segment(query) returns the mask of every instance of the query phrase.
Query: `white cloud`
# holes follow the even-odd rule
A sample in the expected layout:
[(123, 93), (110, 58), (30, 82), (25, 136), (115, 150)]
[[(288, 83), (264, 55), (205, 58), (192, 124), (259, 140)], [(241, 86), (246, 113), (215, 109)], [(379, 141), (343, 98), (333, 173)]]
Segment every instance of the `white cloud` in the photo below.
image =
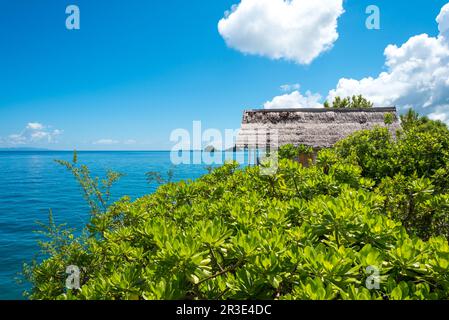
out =
[(19, 134), (10, 134), (6, 140), (5, 138), (3, 143), (15, 145), (24, 144), (26, 144), (26, 139), (23, 135)]
[(113, 145), (121, 143), (119, 142), (121, 141), (110, 139), (100, 139), (92, 143), (95, 145)]
[(98, 140), (93, 142), (92, 144), (97, 145), (117, 145), (121, 144), (128, 145), (132, 145), (137, 144), (137, 141), (133, 139), (128, 139), (123, 141), (119, 140), (111, 139), (100, 139)]
[(449, 123), (449, 113), (443, 111), (439, 112), (437, 111), (428, 115), (429, 118), (433, 120), (438, 120), (444, 122)]
[(7, 138), (2, 138), (2, 143), (8, 145), (22, 145), (38, 143), (55, 143), (58, 136), (62, 135), (63, 131), (56, 129), (52, 130), (49, 126), (46, 126), (40, 123), (35, 122), (31, 122), (26, 125), (24, 129), (19, 133), (10, 134)]
[(38, 123), (27, 123), (29, 124), (25, 127), (28, 129), (33, 130), (40, 130), (44, 129), (44, 126), (42, 124)]
[(396, 106), (402, 109), (413, 107), (418, 111), (435, 119), (439, 119), (447, 122), (449, 118), (449, 2), (442, 9), (437, 19), (439, 34), (436, 38), (425, 34), (414, 36), (399, 47), (395, 45), (390, 45), (385, 49), (386, 65), (387, 70), (376, 77), (369, 77), (359, 80), (342, 78), (338, 83), (337, 88), (329, 92), (328, 100), (332, 101), (335, 96), (349, 96), (355, 94), (361, 94), (373, 101), (376, 106)]
[(280, 87), (281, 91), (286, 92), (290, 92), (295, 90), (299, 90), (300, 88), (300, 84), (296, 83), (297, 84), (287, 84), (283, 85)]
[(443, 7), (441, 11), (436, 20), (437, 21), (439, 30), (441, 35), (447, 38), (449, 37), (449, 3), (444, 6)]
[(320, 103), (321, 97), (319, 94), (313, 94), (308, 90), (304, 96), (297, 90), (290, 93), (275, 97), (272, 101), (267, 101), (264, 105), (264, 109), (279, 109), (302, 108), (319, 108), (323, 105)]
[(299, 0), (241, 0), (239, 4), (232, 7), (218, 23), (219, 32), (229, 47), (236, 49), (246, 54), (254, 54), (268, 57), (272, 59), (283, 59), (295, 62), (299, 64), (309, 64), (322, 53), (330, 49), (339, 36), (337, 30), (337, 20), (344, 13), (343, 0), (315, 0), (311, 1)]

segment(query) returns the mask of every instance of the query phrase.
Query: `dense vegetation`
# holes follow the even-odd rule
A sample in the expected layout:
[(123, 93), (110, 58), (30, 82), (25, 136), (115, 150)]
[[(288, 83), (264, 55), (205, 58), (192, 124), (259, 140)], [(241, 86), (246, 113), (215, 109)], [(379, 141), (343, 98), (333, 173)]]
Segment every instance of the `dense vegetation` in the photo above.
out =
[(330, 104), (327, 100), (324, 104), (324, 108), (328, 108), (345, 109), (343, 108), (356, 109), (371, 108), (375, 105), (361, 95), (357, 96), (343, 98), (337, 96), (334, 99)]
[[(402, 118), (403, 129), (393, 137), (386, 128), (359, 132), (340, 142), (334, 148), (319, 151), (315, 165), (306, 168), (288, 158), (295, 158), (298, 152), (310, 152), (308, 148), (288, 146), (281, 149), (278, 173), (274, 175), (262, 175), (260, 167), (239, 168), (236, 163), (229, 163), (194, 181), (164, 184), (155, 193), (133, 202), (126, 198), (110, 206), (104, 206), (100, 190), (101, 181), (90, 179), (88, 169), (74, 163), (62, 163), (82, 180), (89, 179), (85, 196), (91, 202), (92, 218), (84, 235), (79, 238), (51, 222), (47, 229), (50, 241), (42, 244), (46, 258), (25, 268), (25, 274), (34, 286), (28, 296), (33, 299), (326, 299), (447, 299), (449, 295), (449, 131), (444, 124), (419, 117), (411, 111)], [(65, 289), (66, 269), (70, 264), (81, 268), (81, 290)], [(106, 191), (117, 176), (111, 173), (103, 183)]]

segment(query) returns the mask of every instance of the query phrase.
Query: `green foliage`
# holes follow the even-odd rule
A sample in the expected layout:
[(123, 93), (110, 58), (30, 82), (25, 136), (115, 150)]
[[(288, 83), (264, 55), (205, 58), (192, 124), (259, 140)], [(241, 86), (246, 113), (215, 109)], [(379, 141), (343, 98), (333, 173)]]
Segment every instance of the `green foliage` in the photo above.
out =
[(396, 155), (395, 142), (387, 128), (376, 128), (378, 129), (361, 131), (355, 133), (349, 137), (337, 143), (333, 152), (335, 152), (337, 158), (341, 161), (351, 162), (357, 164), (362, 168), (363, 174), (365, 176), (378, 181), (384, 177), (392, 174)]
[(148, 184), (151, 184), (155, 182), (159, 184), (165, 184), (170, 183), (173, 181), (174, 175), (174, 170), (175, 169), (171, 168), (167, 171), (165, 178), (160, 172), (156, 171), (150, 171), (144, 174), (146, 175)]
[(390, 125), (394, 122), (394, 118), (393, 114), (390, 113), (386, 113), (384, 116), (384, 122), (386, 125)]
[(324, 108), (334, 108), (338, 109), (349, 108), (356, 109), (371, 108), (373, 107), (373, 103), (369, 101), (361, 95), (355, 96), (343, 98), (336, 96), (331, 105), (327, 100), (324, 104)]
[[(449, 213), (447, 204), (449, 181), (449, 130), (444, 124), (421, 117), (411, 110), (401, 117), (403, 130), (396, 133), (396, 137), (392, 136), (387, 128), (379, 128), (369, 131), (361, 131), (338, 143), (335, 148), (327, 152), (326, 158), (333, 158), (332, 163), (348, 162), (360, 166), (362, 170), (362, 176), (375, 181), (376, 192), (385, 196), (384, 213), (397, 221), (401, 221), (408, 231), (424, 239), (428, 239), (431, 235), (439, 235), (449, 238)], [(325, 155), (318, 155), (318, 165), (325, 167), (322, 159)]]
[[(213, 170), (198, 180), (164, 184), (155, 193), (132, 202), (125, 197), (92, 217), (84, 236), (77, 238), (52, 222), (46, 231), (50, 241), (41, 243), (46, 258), (40, 263), (35, 263), (25, 269), (25, 275), (34, 285), (28, 296), (32, 299), (333, 299), (357, 300), (378, 299), (447, 299), (449, 294), (449, 207), (448, 130), (439, 123), (410, 116), (404, 130), (392, 137), (386, 128), (358, 132), (337, 144), (335, 148), (320, 150), (314, 166), (306, 167), (297, 162), (298, 155), (312, 150), (304, 147), (285, 146), (279, 150), (278, 172), (272, 176), (262, 175), (259, 167), (239, 168), (238, 163), (229, 163)], [(74, 164), (66, 164), (89, 195), (98, 200), (96, 182), (74, 159)], [(65, 268), (70, 265), (80, 266), (82, 287), (78, 290), (65, 289)], [(373, 278), (379, 286), (372, 288)]]
[(417, 130), (421, 132), (430, 132), (443, 134), (447, 132), (447, 126), (442, 122), (438, 120), (431, 120), (425, 116), (420, 116), (417, 112), (410, 108), (405, 114), (401, 115), (401, 123), (402, 127), (405, 131), (409, 131), (411, 129)]
[(287, 144), (280, 147), (278, 151), (278, 157), (282, 159), (297, 160), (300, 155), (309, 155), (313, 154), (313, 148), (309, 146), (303, 145), (295, 146), (291, 144)]
[(59, 164), (66, 168), (71, 173), (82, 188), (84, 197), (91, 209), (91, 214), (97, 215), (106, 211), (108, 207), (111, 195), (111, 189), (114, 183), (116, 183), (123, 175), (119, 173), (111, 171), (107, 171), (106, 178), (101, 180), (97, 177), (92, 178), (88, 167), (84, 165), (78, 165), (78, 156), (75, 149), (72, 162), (60, 160), (54, 160)]

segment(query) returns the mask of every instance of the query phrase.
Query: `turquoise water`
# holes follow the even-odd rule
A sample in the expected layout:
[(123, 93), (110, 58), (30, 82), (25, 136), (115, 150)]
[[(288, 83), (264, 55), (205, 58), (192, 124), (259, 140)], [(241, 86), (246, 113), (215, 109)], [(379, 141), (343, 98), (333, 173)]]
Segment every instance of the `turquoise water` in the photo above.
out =
[[(34, 232), (37, 228), (36, 221), (47, 222), (49, 209), (52, 209), (55, 219), (57, 223), (66, 223), (71, 227), (81, 229), (87, 220), (89, 211), (82, 197), (80, 189), (69, 172), (54, 162), (55, 159), (72, 160), (72, 152), (0, 152), (0, 299), (23, 299), (22, 293), (25, 287), (17, 283), (16, 279), (22, 268), (22, 264), (31, 260), (38, 249), (36, 242), (37, 236)], [(94, 175), (102, 175), (109, 169), (126, 174), (113, 189), (113, 195), (116, 199), (128, 195), (134, 199), (152, 192), (157, 188), (157, 184), (149, 185), (146, 180), (145, 172), (152, 171), (166, 173), (172, 166), (169, 152), (79, 152), (78, 158), (81, 163), (88, 165)], [(207, 173), (205, 163), (195, 165), (181, 165), (174, 167), (174, 180), (195, 179)]]

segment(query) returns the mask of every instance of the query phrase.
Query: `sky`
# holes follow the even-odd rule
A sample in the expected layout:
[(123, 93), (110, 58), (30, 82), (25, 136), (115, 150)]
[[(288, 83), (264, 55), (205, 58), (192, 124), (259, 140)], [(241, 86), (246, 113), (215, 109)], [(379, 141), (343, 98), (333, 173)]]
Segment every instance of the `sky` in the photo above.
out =
[[(0, 8), (0, 147), (34, 147), (64, 150), (170, 150), (176, 142), (170, 141), (170, 134), (177, 129), (192, 131), (193, 121), (201, 121), (202, 129), (238, 129), (244, 109), (320, 107), (325, 100), (340, 95), (364, 94), (378, 106), (397, 106), (401, 113), (411, 107), (435, 119), (449, 122), (449, 9), (448, 0), (316, 0), (312, 1), (300, 0), (173, 0), (169, 1), (123, 0), (1, 0)], [(66, 7), (75, 4), (80, 10), (80, 30), (69, 30), (66, 26)], [(370, 4), (379, 8), (380, 29), (368, 29), (365, 22), (369, 16), (365, 11)]]

